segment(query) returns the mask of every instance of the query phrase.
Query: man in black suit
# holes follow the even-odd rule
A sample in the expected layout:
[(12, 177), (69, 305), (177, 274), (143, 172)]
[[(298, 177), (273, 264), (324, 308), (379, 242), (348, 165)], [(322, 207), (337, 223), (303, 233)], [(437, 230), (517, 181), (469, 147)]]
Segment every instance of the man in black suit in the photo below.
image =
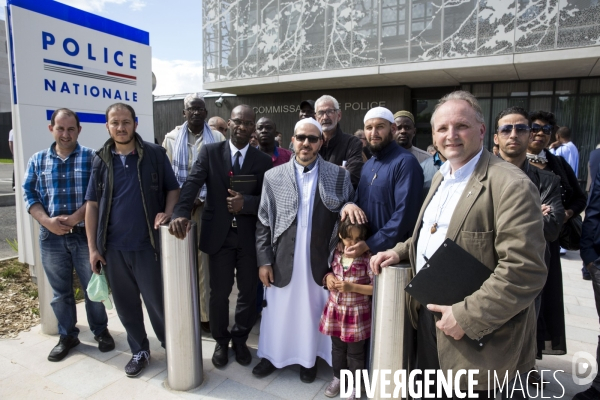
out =
[[(209, 313), (212, 337), (217, 341), (212, 361), (216, 367), (224, 367), (228, 361), (228, 347), (231, 339), (236, 357), (236, 361), (242, 365), (250, 365), (251, 355), (245, 343), (256, 319), (256, 289), (258, 280), (256, 250), (254, 245), (258, 209), (264, 174), (272, 165), (271, 158), (249, 144), (250, 135), (255, 129), (255, 114), (252, 108), (241, 104), (233, 109), (228, 124), (230, 140), (203, 146), (186, 181), (182, 187), (178, 203), (175, 207), (169, 229), (170, 233), (181, 239), (185, 237), (190, 227), (191, 209), (201, 187), (207, 184), (207, 196), (203, 214), (199, 248), (209, 255), (210, 287)], [(257, 183), (250, 192), (242, 194), (230, 189), (230, 178), (235, 175), (254, 175)], [(238, 293), (234, 328), (229, 333), (229, 298), (235, 277), (237, 281)]]

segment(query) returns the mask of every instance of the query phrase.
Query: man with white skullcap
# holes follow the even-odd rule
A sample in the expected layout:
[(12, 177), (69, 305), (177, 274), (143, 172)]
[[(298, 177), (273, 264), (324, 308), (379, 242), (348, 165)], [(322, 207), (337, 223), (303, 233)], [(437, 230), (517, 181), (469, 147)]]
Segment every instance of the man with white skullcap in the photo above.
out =
[(329, 269), (329, 256), (337, 243), (337, 222), (340, 210), (345, 203), (354, 197), (349, 171), (322, 159), (318, 152), (324, 142), (321, 125), (311, 117), (299, 121), (295, 126), (293, 140), (295, 155), (289, 162), (274, 168), (265, 174), (256, 230), (256, 247), (260, 279), (266, 287), (265, 298), (266, 303), (262, 313), (258, 351), (258, 355), (263, 360), (252, 370), (255, 376), (264, 377), (276, 370), (294, 364), (300, 364), (300, 379), (308, 383), (314, 381), (317, 371), (316, 356), (321, 357), (331, 366), (331, 339), (319, 332), (319, 324), (322, 312), (328, 297), (328, 292), (323, 289), (323, 280)]
[(391, 111), (383, 107), (375, 107), (367, 112), (364, 118), (364, 130), (368, 145), (374, 156), (364, 164), (355, 198), (355, 204), (349, 204), (342, 210), (342, 219), (349, 215), (352, 221), (356, 219), (362, 222), (359, 208), (363, 210), (369, 223), (371, 234), (369, 238), (345, 249), (345, 254), (349, 257), (356, 257), (368, 250), (375, 254), (393, 247), (398, 241), (407, 240), (414, 227), (421, 202), (421, 194), (423, 183), (423, 173), (418, 161), (406, 150), (398, 145), (394, 138), (396, 127)]

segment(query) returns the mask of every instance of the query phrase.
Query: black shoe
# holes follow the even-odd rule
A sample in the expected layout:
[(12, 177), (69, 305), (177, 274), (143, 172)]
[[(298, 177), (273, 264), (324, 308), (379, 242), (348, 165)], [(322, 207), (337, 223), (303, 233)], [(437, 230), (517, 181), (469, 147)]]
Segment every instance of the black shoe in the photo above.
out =
[(110, 334), (108, 329), (105, 329), (100, 335), (96, 336), (94, 336), (94, 338), (98, 343), (98, 348), (100, 352), (106, 352), (111, 351), (115, 349), (115, 343), (113, 338)]
[(224, 345), (217, 343), (215, 347), (215, 350), (212, 358), (212, 362), (215, 367), (224, 367), (228, 362), (228, 348), (229, 348), (228, 344)]
[(588, 281), (592, 279), (590, 274), (586, 267), (583, 267), (582, 270), (582, 276), (583, 280), (588, 280)]
[(252, 374), (256, 376), (257, 377), (262, 378), (267, 376), (274, 372), (277, 369), (268, 359), (264, 358), (253, 368)]
[(600, 399), (600, 391), (599, 391), (592, 387), (591, 387), (586, 390), (582, 392), (576, 394), (573, 398), (573, 400), (596, 400)]
[(542, 389), (548, 382), (546, 382), (542, 383), (542, 380), (540, 375), (538, 371), (534, 368), (528, 373), (528, 383), (534, 386), (536, 386), (541, 385)]
[(302, 382), (307, 383), (311, 383), (315, 380), (317, 373), (317, 365), (315, 362), (315, 365), (311, 368), (300, 367), (300, 378)]
[(60, 338), (58, 343), (51, 351), (48, 357), (48, 360), (54, 362), (60, 361), (66, 357), (71, 349), (75, 347), (81, 343), (78, 338), (71, 336), (66, 336)]
[(248, 365), (252, 362), (252, 357), (250, 352), (246, 344), (244, 343), (238, 343), (240, 344), (233, 343), (233, 349), (235, 353), (235, 358), (238, 363), (244, 366)]
[(132, 356), (132, 358), (124, 368), (125, 372), (128, 377), (135, 377), (139, 375), (145, 367), (149, 364), (150, 356), (150, 352), (148, 351), (142, 350)]
[(206, 332), (207, 333), (211, 333), (210, 326), (210, 322), (208, 321), (204, 322), (201, 322), (201, 327), (202, 331)]

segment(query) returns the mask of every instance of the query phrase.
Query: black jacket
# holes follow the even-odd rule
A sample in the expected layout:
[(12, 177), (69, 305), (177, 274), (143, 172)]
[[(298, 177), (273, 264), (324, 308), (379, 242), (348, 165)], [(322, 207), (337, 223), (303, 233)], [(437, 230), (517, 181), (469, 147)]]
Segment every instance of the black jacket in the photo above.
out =
[(562, 200), (565, 210), (569, 209), (573, 210), (574, 215), (578, 215), (586, 208), (587, 196), (581, 188), (573, 170), (563, 157), (554, 155), (548, 151), (546, 151), (546, 156), (548, 160), (548, 166), (550, 170), (560, 177), (562, 190)]
[(542, 170), (530, 165), (526, 159), (521, 169), (531, 180), (539, 191), (540, 195), (541, 204), (545, 204), (551, 207), (551, 211), (548, 215), (544, 216), (544, 237), (547, 242), (551, 242), (557, 239), (563, 224), (565, 211), (561, 199), (560, 177), (549, 171)]
[[(215, 254), (224, 244), (227, 234), (231, 226), (234, 215), (228, 211), (226, 198), (231, 196), (228, 191), (230, 187), (230, 174), (232, 170), (229, 140), (221, 142), (203, 145), (188, 177), (181, 189), (180, 197), (174, 209), (172, 218), (184, 217), (190, 219), (194, 201), (203, 185), (207, 184), (207, 195), (202, 218), (202, 223), (199, 246), (200, 250), (210, 255)], [(244, 195), (244, 205), (240, 213), (235, 215), (239, 237), (245, 238), (242, 242), (242, 246), (255, 253), (255, 231), (257, 219), (257, 214), (264, 175), (266, 171), (272, 167), (271, 157), (261, 152), (256, 148), (249, 146), (241, 168), (241, 175), (256, 175), (257, 181), (254, 192)]]
[(338, 123), (335, 136), (322, 146), (319, 153), (323, 159), (341, 167), (344, 160), (346, 163), (346, 169), (350, 172), (352, 185), (356, 190), (360, 177), (363, 164), (362, 151), (362, 141), (356, 137), (342, 132)]
[[(165, 168), (164, 163), (169, 164), (165, 149), (160, 146), (144, 141), (136, 132), (135, 136), (136, 150), (139, 154), (138, 167), (138, 177), (141, 185), (142, 205), (131, 204), (131, 207), (143, 206), (152, 246), (157, 254), (160, 252), (159, 237), (159, 230), (152, 229), (157, 214), (165, 210), (167, 191), (164, 190), (164, 170), (173, 171), (169, 168)], [(111, 210), (113, 191), (113, 156), (111, 150), (114, 144), (112, 137), (104, 145), (101, 149), (96, 152), (97, 156), (93, 159), (92, 173), (95, 177), (96, 185), (95, 189), (98, 202), (98, 218), (96, 243), (99, 254), (104, 255), (109, 217)]]

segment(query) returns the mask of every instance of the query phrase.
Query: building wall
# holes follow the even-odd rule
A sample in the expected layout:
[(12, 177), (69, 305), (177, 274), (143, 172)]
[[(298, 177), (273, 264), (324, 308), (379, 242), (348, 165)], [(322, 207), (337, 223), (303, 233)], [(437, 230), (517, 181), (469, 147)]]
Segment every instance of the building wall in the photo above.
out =
[[(338, 100), (342, 114), (340, 125), (343, 131), (347, 133), (353, 133), (364, 126), (363, 121), (364, 116), (369, 109), (376, 106), (383, 106), (388, 108), (393, 112), (404, 109), (411, 109), (410, 89), (401, 85), (400, 87), (378, 88), (366, 88), (351, 90), (331, 90), (326, 92), (320, 91), (316, 92), (312, 91), (250, 95), (224, 97), (225, 101), (221, 107), (217, 107), (215, 102), (219, 97), (206, 97), (205, 101), (208, 114), (207, 119), (213, 116), (219, 116), (227, 121), (230, 117), (232, 109), (237, 105), (246, 104), (254, 108), (258, 119), (262, 117), (269, 117), (276, 123), (278, 131), (282, 132), (285, 145), (289, 144), (299, 113), (299, 104), (304, 100), (310, 99), (315, 100), (323, 94), (329, 94)], [(161, 144), (164, 135), (182, 122), (183, 100), (163, 101), (154, 102), (155, 136)]]
[(203, 37), (204, 79), (206, 83), (332, 70), (406, 63), (420, 63), (438, 60), (463, 59), (597, 46), (600, 35), (600, 7), (598, 0), (363, 0), (343, 0), (315, 2), (290, 0), (208, 0), (203, 2)]

